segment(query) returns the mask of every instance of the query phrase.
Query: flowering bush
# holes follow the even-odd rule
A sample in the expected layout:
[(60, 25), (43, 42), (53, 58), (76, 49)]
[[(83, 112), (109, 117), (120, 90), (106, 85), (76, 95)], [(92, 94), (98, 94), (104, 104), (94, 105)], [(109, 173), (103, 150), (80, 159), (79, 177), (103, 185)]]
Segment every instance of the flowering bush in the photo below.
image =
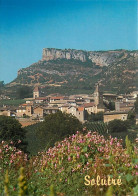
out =
[[(96, 179), (98, 175), (101, 179), (105, 179), (109, 176), (114, 179), (121, 179), (121, 185), (114, 185), (114, 188), (112, 190), (112, 195), (128, 195), (137, 194), (137, 167), (138, 169), (137, 160), (137, 150), (136, 146), (131, 144), (127, 137), (126, 140), (126, 148), (122, 148), (122, 141), (115, 138), (110, 137), (109, 139), (105, 140), (104, 136), (99, 135), (95, 132), (89, 132), (85, 135), (78, 132), (76, 134), (69, 137), (60, 142), (57, 142), (53, 148), (49, 148), (47, 152), (39, 152), (37, 156), (34, 156), (28, 161), (26, 155), (19, 151), (15, 151), (9, 150), (6, 151), (7, 148), (2, 145), (1, 151), (4, 155), (3, 154), (1, 158), (5, 168), (11, 168), (12, 164), (12, 172), (18, 170), (19, 166), (24, 165), (26, 174), (29, 194), (34, 195), (49, 195), (49, 187), (53, 185), (57, 194), (60, 195), (104, 195), (108, 190), (109, 186), (100, 184), (91, 185), (88, 180), (86, 182), (86, 176), (90, 176), (91, 179)], [(12, 173), (10, 177), (12, 180)], [(7, 160), (6, 160), (6, 156), (8, 156)], [(19, 159), (21, 161), (19, 164)], [(15, 157), (12, 159), (11, 157)], [(5, 164), (5, 160), (7, 164)]]

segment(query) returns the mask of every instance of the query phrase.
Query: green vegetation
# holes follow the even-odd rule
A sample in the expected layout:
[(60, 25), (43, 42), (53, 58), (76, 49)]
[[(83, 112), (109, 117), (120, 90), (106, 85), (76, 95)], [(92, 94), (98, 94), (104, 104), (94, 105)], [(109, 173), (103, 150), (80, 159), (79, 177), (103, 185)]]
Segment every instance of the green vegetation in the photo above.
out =
[(108, 102), (110, 103), (104, 102), (105, 107), (110, 110), (113, 111), (111, 110), (115, 110), (115, 102), (110, 102), (112, 101)]
[[(83, 126), (83, 127), (92, 132), (97, 132), (101, 135), (102, 135), (106, 138), (107, 138), (111, 135), (113, 138), (117, 137), (118, 139), (122, 139), (123, 143), (124, 146), (125, 144), (125, 138), (127, 134), (129, 139), (132, 142), (134, 142), (137, 137), (138, 127), (137, 125), (131, 124), (130, 125), (130, 121), (126, 120), (127, 121), (122, 121), (120, 122), (119, 120), (119, 127), (121, 127), (121, 129), (118, 129), (118, 126), (116, 131), (116, 129), (113, 128), (115, 128), (118, 121), (116, 123), (116, 119), (114, 123), (114, 121), (109, 121), (111, 122), (109, 126), (107, 123), (102, 122), (98, 121), (100, 122), (86, 122)], [(114, 129), (114, 131), (111, 130)], [(127, 126), (127, 130), (126, 128)]]
[[(25, 151), (26, 149), (27, 142), (26, 144), (25, 140), (25, 137), (26, 133), (25, 129), (22, 128), (20, 123), (15, 119), (11, 117), (4, 116), (0, 116), (0, 142), (5, 141), (12, 141), (13, 143), (16, 147), (21, 149)], [(20, 139), (20, 143), (19, 141)]]
[(29, 150), (31, 154), (34, 154), (43, 149), (53, 146), (55, 142), (59, 141), (68, 136), (74, 133), (76, 132), (74, 131), (81, 131), (82, 129), (82, 125), (78, 119), (70, 114), (62, 113), (60, 110), (58, 113), (52, 114), (46, 116), (44, 122), (42, 122), (38, 124), (30, 126), (29, 126), (26, 128), (27, 132), (27, 140), (29, 145), (28, 148), (28, 152)]
[(16, 93), (16, 98), (21, 99), (31, 97), (33, 97), (32, 88), (28, 86), (20, 86), (22, 87), (18, 87)]
[[(137, 195), (137, 165), (138, 161), (137, 156), (137, 150), (136, 143), (131, 143), (126, 136), (126, 147), (122, 147), (122, 141), (111, 137), (107, 139), (102, 135), (95, 133), (88, 132), (84, 134), (78, 132), (72, 135), (68, 138), (56, 143), (53, 148), (49, 148), (48, 150), (40, 152), (35, 156), (33, 156), (29, 159), (27, 159), (27, 155), (12, 146), (10, 146), (5, 142), (0, 143), (0, 153), (1, 157), (0, 162), (0, 191), (2, 195), (8, 195), (12, 196), (17, 195), (25, 195), (40, 196), (44, 195), (48, 196), (52, 196), (56, 195), (61, 196), (65, 195), (74, 196), (78, 195), (80, 196), (103, 195), (110, 196), (115, 195), (119, 196), (126, 195)], [(100, 179), (106, 180), (106, 185), (100, 180), (99, 184), (95, 183), (98, 175)]]
[(120, 119), (116, 119), (111, 121), (108, 123), (109, 132), (111, 133), (116, 132), (126, 132), (127, 130), (127, 125), (126, 121), (118, 120)]
[(0, 88), (3, 87), (4, 87), (4, 81), (0, 81)]
[(136, 102), (134, 103), (135, 109), (135, 113), (138, 114), (138, 97), (137, 95)]
[(103, 121), (103, 112), (97, 112), (99, 113), (94, 114), (96, 113), (88, 114), (87, 112), (86, 116), (86, 120), (90, 122), (99, 121)]
[(25, 103), (25, 100), (23, 99), (12, 99), (6, 100), (8, 99), (4, 99), (0, 101), (0, 105), (2, 108), (3, 105), (12, 106), (19, 106), (21, 104)]

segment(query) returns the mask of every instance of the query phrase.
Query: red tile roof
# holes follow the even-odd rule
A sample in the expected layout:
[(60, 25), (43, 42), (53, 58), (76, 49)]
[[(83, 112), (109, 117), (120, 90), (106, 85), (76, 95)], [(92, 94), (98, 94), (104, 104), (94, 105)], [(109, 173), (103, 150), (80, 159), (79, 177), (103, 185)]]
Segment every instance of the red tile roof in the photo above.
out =
[(91, 103), (86, 103), (82, 105), (82, 107), (86, 108), (95, 106), (95, 103), (93, 102), (89, 102)]
[(65, 97), (61, 96), (56, 96), (58, 97), (52, 97), (49, 99), (63, 99)]
[(39, 90), (38, 86), (36, 86), (33, 91), (34, 92), (38, 92)]
[(80, 111), (84, 111), (84, 107), (78, 107), (77, 110)]

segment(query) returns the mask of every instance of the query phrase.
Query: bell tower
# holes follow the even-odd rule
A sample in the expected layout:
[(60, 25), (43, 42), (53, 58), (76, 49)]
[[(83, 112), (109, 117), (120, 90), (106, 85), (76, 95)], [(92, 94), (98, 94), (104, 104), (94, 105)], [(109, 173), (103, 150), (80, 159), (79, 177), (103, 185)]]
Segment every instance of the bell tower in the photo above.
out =
[(33, 97), (34, 99), (39, 97), (40, 96), (40, 92), (38, 86), (36, 86), (33, 91)]

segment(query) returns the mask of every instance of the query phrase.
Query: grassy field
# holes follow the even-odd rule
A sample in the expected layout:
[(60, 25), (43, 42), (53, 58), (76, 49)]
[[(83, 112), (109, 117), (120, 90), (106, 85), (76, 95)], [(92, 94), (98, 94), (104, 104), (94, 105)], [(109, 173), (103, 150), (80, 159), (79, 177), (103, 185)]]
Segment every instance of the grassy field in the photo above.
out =
[(4, 106), (2, 105), (13, 106), (19, 106), (17, 105), (25, 103), (25, 100), (23, 99), (19, 99), (15, 100), (0, 100), (0, 107)]

